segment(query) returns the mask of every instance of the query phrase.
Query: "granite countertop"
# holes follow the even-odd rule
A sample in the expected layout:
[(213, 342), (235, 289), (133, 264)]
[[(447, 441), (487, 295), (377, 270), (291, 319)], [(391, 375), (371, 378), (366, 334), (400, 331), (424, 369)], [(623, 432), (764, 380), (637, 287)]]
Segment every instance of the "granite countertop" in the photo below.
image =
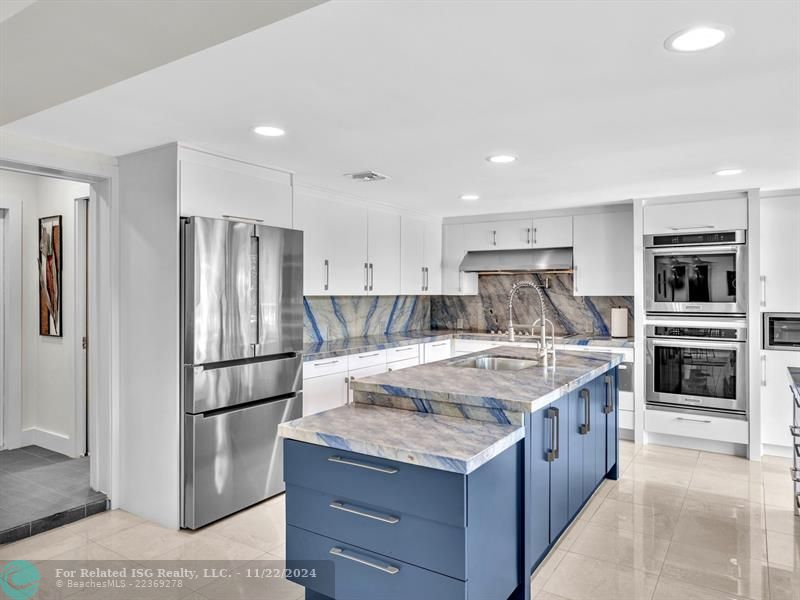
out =
[(554, 369), (537, 366), (516, 371), (497, 371), (449, 366), (476, 354), (528, 359), (537, 359), (537, 349), (509, 346), (500, 346), (490, 350), (354, 380), (351, 384), (353, 390), (390, 396), (411, 398), (514, 412), (534, 412), (573, 390), (591, 381), (622, 361), (622, 355), (611, 353), (561, 350), (556, 352), (556, 365)]
[(787, 369), (790, 381), (790, 384), (794, 390), (797, 398), (800, 399), (800, 367), (788, 367)]
[(468, 474), (525, 437), (524, 427), (517, 425), (506, 425), (361, 404), (351, 404), (280, 424), (278, 432), (280, 436), (290, 439), (441, 470)]
[[(311, 342), (304, 345), (304, 361), (309, 361), (348, 355), (353, 353), (390, 348), (410, 344), (437, 341), (450, 338), (461, 339), (495, 341), (508, 341), (507, 334), (458, 330), (425, 330), (381, 335), (330, 340), (322, 342)], [(578, 335), (556, 337), (556, 344), (565, 345), (595, 346), (633, 348), (633, 338), (613, 338), (606, 336)], [(531, 336), (523, 336), (517, 335), (516, 342), (532, 342), (535, 338)]]

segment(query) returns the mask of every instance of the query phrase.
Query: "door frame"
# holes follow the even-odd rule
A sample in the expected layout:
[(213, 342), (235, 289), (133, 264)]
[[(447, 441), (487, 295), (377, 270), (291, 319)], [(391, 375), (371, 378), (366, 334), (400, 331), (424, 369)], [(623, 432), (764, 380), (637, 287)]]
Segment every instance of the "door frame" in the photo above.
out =
[(5, 435), (4, 437), (5, 413), (5, 386), (1, 383), (6, 381), (5, 374), (5, 304), (5, 290), (6, 286), (5, 279), (5, 244), (6, 234), (5, 230), (6, 226), (8, 209), (0, 207), (0, 450), (4, 449)]
[(86, 196), (74, 199), (75, 240), (74, 251), (75, 278), (74, 297), (74, 315), (73, 320), (75, 324), (74, 349), (74, 369), (75, 375), (74, 398), (75, 422), (73, 443), (74, 441), (74, 456), (84, 456), (87, 452), (88, 427), (92, 420), (88, 412), (89, 389), (88, 384), (88, 349), (83, 344), (84, 337), (88, 342), (88, 336), (89, 262), (91, 258), (88, 251), (89, 227), (88, 212), (90, 197)]

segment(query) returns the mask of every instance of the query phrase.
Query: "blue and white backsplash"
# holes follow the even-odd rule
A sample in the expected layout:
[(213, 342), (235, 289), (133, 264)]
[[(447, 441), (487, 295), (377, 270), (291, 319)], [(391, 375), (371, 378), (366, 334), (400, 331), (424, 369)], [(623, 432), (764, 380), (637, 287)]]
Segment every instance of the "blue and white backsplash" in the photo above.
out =
[[(554, 322), (556, 336), (575, 334), (610, 336), (611, 309), (617, 307), (627, 307), (629, 312), (628, 335), (633, 336), (633, 298), (628, 296), (611, 296), (605, 297), (573, 296), (572, 274), (543, 275), (533, 274), (513, 275), (480, 275), (478, 296), (431, 296), (431, 328), (436, 329), (460, 329), (484, 331), (503, 330), (508, 329), (508, 295), (513, 283), (523, 280), (531, 281), (544, 285), (546, 276), (551, 287), (543, 290), (547, 318)], [(514, 305), (514, 323), (518, 328), (528, 329), (539, 316), (539, 300), (535, 290), (523, 288), (516, 295)]]
[(304, 342), (322, 342), (327, 340), (379, 335), (394, 333), (404, 333), (430, 329), (431, 322), (430, 297), (424, 296), (332, 296), (318, 297), (304, 297)]

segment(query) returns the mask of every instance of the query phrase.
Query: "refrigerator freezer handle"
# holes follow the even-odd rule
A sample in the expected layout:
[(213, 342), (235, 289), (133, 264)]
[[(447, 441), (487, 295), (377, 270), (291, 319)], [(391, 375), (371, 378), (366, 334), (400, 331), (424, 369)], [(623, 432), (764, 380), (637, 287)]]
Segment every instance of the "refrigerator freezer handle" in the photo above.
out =
[(251, 333), (253, 336), (251, 344), (256, 347), (259, 343), (260, 331), (260, 307), (259, 298), (260, 270), (259, 239), (258, 234), (254, 233), (251, 237), (251, 244), (250, 303)]

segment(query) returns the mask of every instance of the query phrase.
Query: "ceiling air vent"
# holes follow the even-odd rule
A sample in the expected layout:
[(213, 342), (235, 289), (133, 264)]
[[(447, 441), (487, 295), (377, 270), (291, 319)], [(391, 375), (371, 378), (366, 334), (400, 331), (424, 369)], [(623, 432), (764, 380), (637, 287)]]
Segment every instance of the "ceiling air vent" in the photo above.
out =
[(349, 178), (356, 181), (371, 182), (385, 180), (389, 178), (388, 176), (374, 171), (361, 171), (363, 172), (348, 173), (344, 175)]

